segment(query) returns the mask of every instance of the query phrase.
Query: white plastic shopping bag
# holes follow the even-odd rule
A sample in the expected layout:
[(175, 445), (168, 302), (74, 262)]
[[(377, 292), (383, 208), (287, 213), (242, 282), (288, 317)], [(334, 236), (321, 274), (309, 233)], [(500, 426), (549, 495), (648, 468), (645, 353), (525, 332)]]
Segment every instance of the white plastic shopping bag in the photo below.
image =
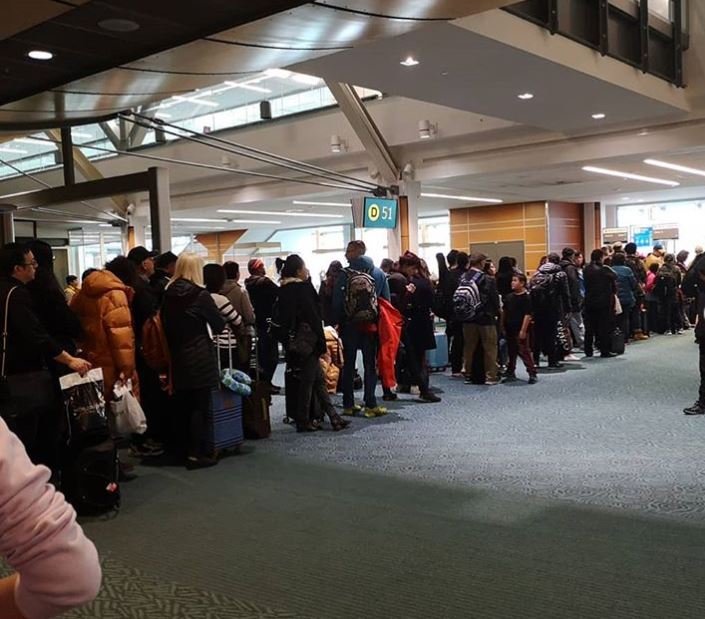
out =
[(110, 404), (112, 416), (112, 421), (113, 431), (116, 436), (126, 436), (132, 434), (143, 434), (147, 428), (147, 423), (145, 415), (139, 402), (132, 392), (132, 383), (129, 379), (126, 381), (117, 380), (113, 389), (113, 400)]

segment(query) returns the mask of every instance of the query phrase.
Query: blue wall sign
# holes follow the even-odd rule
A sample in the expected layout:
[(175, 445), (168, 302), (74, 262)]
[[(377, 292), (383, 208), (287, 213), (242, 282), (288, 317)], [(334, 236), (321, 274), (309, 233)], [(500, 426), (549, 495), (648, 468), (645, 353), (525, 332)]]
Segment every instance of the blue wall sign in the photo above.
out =
[(364, 197), (363, 224), (363, 228), (382, 228), (393, 229), (397, 227), (398, 209), (398, 201), (394, 199), (387, 199), (372, 197)]

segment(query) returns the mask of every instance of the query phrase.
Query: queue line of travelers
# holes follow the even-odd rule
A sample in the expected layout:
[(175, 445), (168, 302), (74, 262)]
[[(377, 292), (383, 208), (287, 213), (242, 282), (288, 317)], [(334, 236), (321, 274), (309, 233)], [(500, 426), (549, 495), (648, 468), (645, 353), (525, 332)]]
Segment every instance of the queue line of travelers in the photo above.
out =
[[(234, 366), (248, 372), (254, 346), (257, 365), (274, 396), (282, 389), (273, 383), (281, 346), (284, 350), (292, 388), (301, 392), (287, 413), (300, 433), (320, 429), (325, 414), (336, 431), (349, 425), (336, 413), (329, 395), (341, 391), (343, 415), (373, 418), (388, 414), (377, 398), (377, 384), (382, 376), (384, 404), (414, 391), (422, 404), (441, 401), (431, 385), (427, 352), (436, 348), (435, 317), (445, 320), (451, 377), (489, 386), (517, 380), (516, 363), (521, 357), (532, 385), (536, 383), (543, 358), (551, 370), (578, 359), (573, 352), (615, 357), (615, 342), (647, 339), (652, 332), (680, 333), (691, 326), (697, 304), (685, 287), (687, 253), (666, 254), (658, 243), (646, 258), (639, 256), (633, 243), (594, 250), (586, 266), (581, 252), (568, 247), (544, 257), (531, 277), (518, 270), (514, 257), (501, 257), (498, 270), (484, 254), (455, 251), (437, 255), (439, 278), (433, 279), (425, 262), (410, 251), (375, 268), (362, 241), (351, 241), (346, 250), (347, 267), (333, 261), (316, 292), (303, 260), (296, 254), (278, 262), (280, 285), (267, 276), (263, 260), (254, 257), (247, 265), (249, 275), (242, 286), (238, 263), (206, 264), (193, 254), (154, 253), (140, 246), (110, 261), (103, 270), (87, 270), (80, 287), (70, 277), (65, 295), (53, 274), (51, 246), (38, 240), (28, 246), (6, 245), (0, 257), (3, 300), (12, 287), (19, 289), (10, 300), (6, 373), (28, 372), (48, 366), (56, 380), (65, 373), (99, 367), (103, 370), (105, 397), (109, 402), (115, 381), (129, 378), (147, 416), (148, 433), (130, 438), (130, 451), (136, 457), (157, 457), (167, 449), (182, 458), (190, 469), (216, 464), (204, 441), (209, 391), (218, 384), (218, 352), (235, 342)], [(58, 397), (45, 405), (53, 413), (24, 418), (14, 427), (34, 460), (48, 465), (59, 478), (61, 452), (61, 417)], [(163, 377), (148, 365), (141, 348), (142, 327), (159, 310), (172, 357), (171, 378), (175, 396), (166, 393)], [(355, 402), (356, 364), (361, 352), (363, 401)], [(322, 366), (337, 373), (333, 381), (320, 370)], [(122, 466), (123, 480), (133, 476), (129, 466)], [(701, 263), (699, 254), (689, 269)]]

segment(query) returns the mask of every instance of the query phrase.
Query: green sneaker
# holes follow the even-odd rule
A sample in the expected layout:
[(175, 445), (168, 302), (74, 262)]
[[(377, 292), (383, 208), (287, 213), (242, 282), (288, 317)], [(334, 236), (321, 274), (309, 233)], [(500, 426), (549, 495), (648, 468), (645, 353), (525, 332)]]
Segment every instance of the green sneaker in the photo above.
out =
[(350, 416), (356, 416), (362, 409), (362, 407), (354, 404), (352, 407), (344, 408), (343, 411), (343, 415)]
[(389, 412), (385, 407), (381, 406), (377, 406), (373, 408), (366, 407), (363, 415), (367, 418), (371, 418), (385, 415)]

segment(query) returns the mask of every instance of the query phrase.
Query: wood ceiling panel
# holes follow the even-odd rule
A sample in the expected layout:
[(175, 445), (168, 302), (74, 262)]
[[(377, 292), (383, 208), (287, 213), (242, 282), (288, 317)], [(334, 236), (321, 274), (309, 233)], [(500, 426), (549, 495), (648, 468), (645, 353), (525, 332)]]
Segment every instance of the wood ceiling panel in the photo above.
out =
[[(59, 16), (71, 10), (76, 7), (67, 4), (63, 4), (50, 0), (25, 0), (13, 2), (3, 3), (2, 12), (2, 20), (0, 20), (0, 41), (16, 34)], [(72, 0), (71, 4), (78, 6), (86, 4), (89, 0)]]

